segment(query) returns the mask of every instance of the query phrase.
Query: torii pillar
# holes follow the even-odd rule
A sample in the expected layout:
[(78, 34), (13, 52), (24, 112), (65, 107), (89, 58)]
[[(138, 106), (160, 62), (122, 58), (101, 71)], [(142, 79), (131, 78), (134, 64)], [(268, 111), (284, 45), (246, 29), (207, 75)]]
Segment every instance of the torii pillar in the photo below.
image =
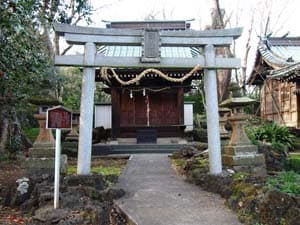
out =
[[(204, 69), (204, 85), (206, 100), (206, 107), (207, 125), (208, 137), (209, 159), (209, 166), (211, 174), (220, 174), (222, 171), (221, 145), (220, 140), (219, 123), (218, 100), (218, 96), (216, 74), (216, 69)], [(205, 65), (208, 67), (215, 67), (215, 49), (213, 45), (205, 45)]]
[[(92, 140), (93, 120), (94, 97), (95, 87), (95, 67), (84, 67), (83, 71), (82, 86), (81, 96), (80, 117), (79, 138), (78, 151), (77, 174), (83, 175), (87, 175), (90, 173), (91, 163)], [(85, 65), (94, 65), (95, 61), (96, 51), (96, 47), (95, 43), (85, 43), (84, 61)]]

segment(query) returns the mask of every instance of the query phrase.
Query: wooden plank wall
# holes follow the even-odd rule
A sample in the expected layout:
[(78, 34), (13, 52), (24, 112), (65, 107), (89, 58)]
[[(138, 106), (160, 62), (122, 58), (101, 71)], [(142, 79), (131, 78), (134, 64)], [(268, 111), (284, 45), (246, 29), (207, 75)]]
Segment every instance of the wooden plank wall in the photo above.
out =
[[(178, 133), (184, 124), (183, 115), (184, 98), (183, 97), (184, 93), (183, 88), (178, 88), (167, 91), (159, 92), (152, 92), (148, 93), (149, 104), (150, 108), (149, 119), (150, 123), (150, 127), (153, 127), (158, 130), (158, 136), (160, 136), (160, 131), (164, 131), (164, 137), (169, 131), (173, 134)], [(119, 136), (126, 137), (130, 136), (130, 137), (134, 136), (135, 130), (143, 127), (147, 127), (147, 109), (146, 96), (143, 96), (142, 92), (133, 92), (133, 96), (134, 97), (130, 98), (130, 91), (126, 89), (120, 90), (119, 97), (120, 101), (119, 103), (120, 117), (119, 126), (116, 124), (111, 128), (116, 129), (120, 128), (120, 132)], [(116, 111), (113, 116), (119, 115)], [(114, 118), (113, 121), (118, 122)], [(112, 101), (115, 102), (117, 105), (117, 101)], [(116, 109), (119, 107), (113, 107)]]
[(264, 83), (262, 90), (261, 97), (261, 117), (267, 120), (276, 122), (280, 124), (283, 124), (290, 127), (294, 127), (298, 128), (298, 115), (299, 107), (297, 101), (297, 95), (295, 94), (296, 88), (296, 84), (291, 82), (283, 82), (276, 80), (269, 80)]

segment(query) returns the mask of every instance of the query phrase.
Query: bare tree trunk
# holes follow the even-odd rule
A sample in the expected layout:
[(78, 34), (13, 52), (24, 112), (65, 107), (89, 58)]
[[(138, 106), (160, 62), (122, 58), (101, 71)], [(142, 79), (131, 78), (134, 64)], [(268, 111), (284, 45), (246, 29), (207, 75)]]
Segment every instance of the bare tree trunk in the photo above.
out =
[(55, 52), (56, 55), (59, 55), (60, 53), (59, 37), (56, 33), (55, 33), (54, 36), (53, 40)]
[[(218, 70), (217, 72), (218, 92), (218, 96), (219, 102), (220, 102), (226, 99), (229, 95), (229, 89), (228, 89), (231, 79), (231, 71), (229, 70)], [(211, 14), (212, 16), (212, 24), (211, 29), (223, 29), (224, 27), (224, 18), (225, 12), (224, 10), (220, 8), (220, 5), (218, 0), (214, 0), (213, 3), (214, 3), (214, 7)], [(225, 57), (231, 56), (232, 54), (229, 48), (217, 48), (216, 56), (217, 55), (221, 55)]]
[(11, 105), (15, 103), (10, 104), (13, 100), (9, 99), (7, 97), (3, 98), (3, 99), (5, 103), (5, 109), (1, 110), (1, 114), (0, 114), (2, 122), (1, 139), (0, 145), (3, 152), (7, 154), (10, 159), (15, 159), (16, 155), (16, 152), (20, 150), (19, 145), (20, 147), (21, 141), (22, 140), (16, 140), (21, 137), (18, 134), (20, 129), (15, 122), (17, 119), (15, 106)]
[(0, 113), (1, 123), (0, 138), (1, 136), (0, 143), (0, 153), (2, 153), (6, 152), (6, 145), (8, 137), (8, 123), (9, 125), (8, 119), (4, 116), (5, 112), (5, 111), (3, 108)]
[(248, 36), (246, 44), (246, 50), (243, 61), (242, 70), (242, 84), (241, 84), (243, 93), (245, 96), (246, 92), (246, 79), (247, 81), (246, 73), (248, 61), (249, 52), (251, 48), (250, 41), (251, 41), (251, 37), (253, 29), (254, 17), (254, 12), (252, 15), (250, 27), (248, 31)]

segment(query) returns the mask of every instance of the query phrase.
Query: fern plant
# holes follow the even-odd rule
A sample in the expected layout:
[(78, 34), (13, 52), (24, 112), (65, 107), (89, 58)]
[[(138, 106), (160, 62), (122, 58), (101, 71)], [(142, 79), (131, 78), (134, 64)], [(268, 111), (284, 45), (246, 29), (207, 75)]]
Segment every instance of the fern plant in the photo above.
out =
[(263, 124), (257, 127), (248, 127), (247, 132), (249, 139), (255, 144), (257, 144), (259, 140), (260, 141), (271, 143), (273, 147), (279, 150), (284, 150), (285, 148), (286, 147), (291, 148), (295, 139), (295, 136), (289, 131), (288, 127), (279, 125), (275, 123), (263, 123)]

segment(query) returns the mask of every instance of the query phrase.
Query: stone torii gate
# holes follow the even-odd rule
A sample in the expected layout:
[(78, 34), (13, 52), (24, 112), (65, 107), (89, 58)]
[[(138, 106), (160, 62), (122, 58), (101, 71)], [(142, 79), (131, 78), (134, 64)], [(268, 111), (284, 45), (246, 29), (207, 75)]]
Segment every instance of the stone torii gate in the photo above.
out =
[[(70, 44), (77, 45), (84, 45), (84, 54), (80, 55), (55, 55), (55, 66), (70, 66), (83, 67), (82, 87), (80, 117), (80, 131), (78, 153), (78, 174), (86, 175), (90, 173), (91, 161), (92, 139), (92, 128), (95, 82), (95, 73), (96, 67), (126, 67), (135, 68), (139, 67), (144, 68), (192, 68), (199, 64), (204, 70), (204, 84), (205, 88), (208, 135), (209, 158), (210, 174), (218, 174), (222, 172), (221, 150), (219, 128), (218, 99), (217, 92), (216, 69), (233, 69), (240, 67), (240, 60), (236, 58), (230, 58), (216, 57), (215, 52), (215, 47), (228, 47), (232, 44), (233, 40), (239, 37), (242, 32), (242, 28), (212, 30), (200, 31), (191, 30), (173, 31), (166, 31), (151, 29), (140, 30), (126, 29), (113, 29), (97, 28), (74, 26), (63, 24), (55, 24), (54, 29), (60, 36), (64, 36), (65, 40)], [(96, 53), (96, 45), (142, 46), (142, 57), (111, 57)], [(160, 46), (191, 47), (204, 48), (204, 55), (200, 55), (192, 58), (174, 58), (160, 57)]]

